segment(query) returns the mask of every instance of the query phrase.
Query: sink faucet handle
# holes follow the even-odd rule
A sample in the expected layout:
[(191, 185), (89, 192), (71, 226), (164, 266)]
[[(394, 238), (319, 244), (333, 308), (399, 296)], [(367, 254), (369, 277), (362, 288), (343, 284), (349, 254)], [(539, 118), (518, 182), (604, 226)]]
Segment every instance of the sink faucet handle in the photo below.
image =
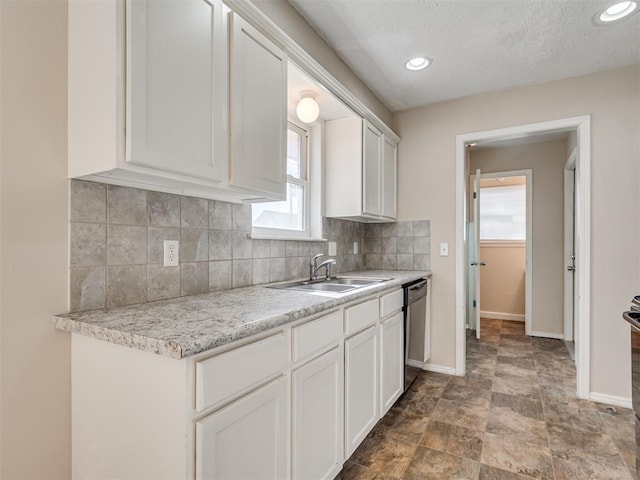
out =
[(331, 259), (323, 263), (326, 263), (326, 279), (329, 280), (331, 279), (331, 266), (336, 264), (337, 263), (335, 259)]
[(337, 260), (333, 259), (328, 259), (324, 261), (314, 269), (313, 275), (313, 279), (317, 279), (317, 273), (321, 268), (325, 267), (326, 269), (326, 278), (328, 281), (331, 277), (331, 265), (335, 265)]

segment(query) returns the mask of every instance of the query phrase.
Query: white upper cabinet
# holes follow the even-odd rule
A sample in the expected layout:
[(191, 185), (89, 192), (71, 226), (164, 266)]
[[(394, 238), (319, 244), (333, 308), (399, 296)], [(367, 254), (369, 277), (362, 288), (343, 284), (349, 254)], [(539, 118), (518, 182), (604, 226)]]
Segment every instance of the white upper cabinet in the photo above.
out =
[(363, 143), (364, 147), (362, 162), (363, 166), (363, 213), (377, 216), (381, 216), (381, 160), (382, 133), (372, 126), (368, 122), (364, 121)]
[(384, 217), (397, 218), (397, 144), (390, 138), (384, 136), (382, 155), (382, 186), (381, 193), (382, 197), (381, 204), (382, 214)]
[[(285, 189), (286, 79), (286, 57), (274, 44), (217, 0), (186, 0), (84, 1), (72, 0), (69, 4), (69, 88), (68, 92), (69, 158), (69, 177), (234, 201), (283, 198)], [(230, 75), (234, 84), (229, 86)]]
[(367, 121), (357, 117), (346, 117), (326, 122), (326, 177), (325, 188), (327, 216), (365, 222), (382, 222), (395, 220), (397, 197), (396, 183), (397, 169), (395, 140), (387, 136)]
[(127, 140), (127, 162), (172, 172), (218, 181), (224, 180), (227, 176), (226, 133), (226, 77), (225, 70), (226, 42), (223, 27), (222, 5), (220, 1), (189, 0), (127, 2)]
[(229, 16), (230, 44), (230, 116), (232, 129), (230, 155), (231, 175), (230, 182), (234, 186), (264, 193), (269, 198), (286, 199), (286, 136), (287, 114), (287, 58), (285, 53), (239, 16), (231, 12)]

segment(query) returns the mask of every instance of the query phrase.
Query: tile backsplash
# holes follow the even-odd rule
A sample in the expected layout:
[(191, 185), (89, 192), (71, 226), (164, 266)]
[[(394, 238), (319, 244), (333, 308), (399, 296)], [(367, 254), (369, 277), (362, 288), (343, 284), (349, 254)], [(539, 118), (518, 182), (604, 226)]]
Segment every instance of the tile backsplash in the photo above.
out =
[[(307, 277), (309, 260), (316, 253), (328, 253), (328, 242), (268, 240), (249, 239), (251, 228), (251, 206), (76, 180), (71, 180), (70, 209), (70, 311), (80, 311), (134, 304), (207, 292)], [(324, 218), (323, 223), (324, 238), (337, 243), (335, 272), (364, 269), (364, 259), (365, 225), (357, 222)], [(179, 266), (163, 267), (164, 240), (180, 240)], [(354, 242), (358, 242), (360, 253), (354, 254)]]
[(367, 269), (406, 270), (430, 270), (431, 266), (431, 237), (429, 220), (422, 220), (418, 221), (402, 221), (386, 224), (366, 224), (364, 249), (365, 257), (365, 265)]
[[(251, 239), (251, 206), (76, 180), (71, 180), (70, 209), (70, 311), (80, 311), (121, 306), (214, 291), (307, 277), (310, 258), (317, 253), (328, 254), (328, 242), (318, 242)], [(367, 224), (331, 218), (323, 218), (323, 237), (337, 244), (335, 272), (369, 269), (395, 269), (422, 270), (430, 268), (430, 221), (412, 221), (389, 224)], [(179, 240), (179, 266), (163, 267), (164, 240)], [(358, 242), (358, 253), (354, 253), (354, 242)]]

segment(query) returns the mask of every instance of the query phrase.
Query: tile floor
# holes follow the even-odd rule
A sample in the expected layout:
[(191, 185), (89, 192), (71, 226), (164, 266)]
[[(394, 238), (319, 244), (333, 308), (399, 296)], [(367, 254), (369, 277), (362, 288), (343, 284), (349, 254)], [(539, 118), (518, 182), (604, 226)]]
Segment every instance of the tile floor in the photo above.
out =
[(378, 424), (348, 461), (337, 479), (346, 480), (434, 479), (524, 480), (532, 478), (548, 480), (635, 479), (635, 434), (633, 411), (621, 408), (612, 409), (607, 406), (575, 398), (576, 372), (563, 341), (524, 336), (524, 323), (487, 319), (482, 319), (482, 340), (476, 341), (474, 331), (467, 336), (467, 376), (460, 377), (424, 372), (405, 395)]

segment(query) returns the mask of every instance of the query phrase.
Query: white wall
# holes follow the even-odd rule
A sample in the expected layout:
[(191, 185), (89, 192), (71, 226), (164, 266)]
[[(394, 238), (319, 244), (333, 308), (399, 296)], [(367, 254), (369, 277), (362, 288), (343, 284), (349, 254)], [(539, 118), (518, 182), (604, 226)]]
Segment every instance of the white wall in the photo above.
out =
[[(556, 141), (518, 146), (478, 150), (471, 153), (470, 170), (475, 171), (478, 167), (485, 173), (517, 170), (532, 169), (533, 228), (532, 237), (532, 308), (531, 331), (536, 332), (556, 334), (563, 334), (563, 282), (564, 268), (563, 261), (564, 241), (563, 237), (564, 221), (563, 199), (564, 177), (564, 165), (566, 161), (566, 139)], [(481, 309), (486, 310), (482, 304)]]
[[(592, 120), (592, 196), (591, 225), (592, 231), (591, 312), (592, 316), (591, 391), (624, 397), (630, 397), (630, 372), (629, 333), (619, 314), (628, 306), (631, 296), (640, 290), (640, 228), (638, 222), (640, 163), (640, 66), (632, 66), (569, 79), (478, 95), (401, 112), (395, 115), (395, 127), (402, 139), (399, 149), (399, 219), (430, 218), (433, 243), (448, 242), (452, 248), (455, 243), (455, 135), (589, 114)], [(432, 257), (433, 283), (432, 324), (433, 343), (432, 363), (449, 367), (455, 366), (455, 250), (451, 248), (449, 257)]]
[(2, 296), (0, 307), (0, 403), (1, 425), (0, 478), (70, 478), (70, 343), (68, 334), (54, 330), (51, 320), (53, 314), (67, 311), (68, 183), (66, 176), (66, 2), (58, 0), (4, 1), (0, 1), (0, 138), (0, 281)]
[[(495, 246), (481, 245), (479, 258), (487, 264), (481, 268), (481, 295), (480, 304), (481, 312), (490, 312), (521, 316), (524, 321), (525, 307), (525, 280), (526, 246)], [(480, 313), (484, 317), (491, 318), (490, 314)]]

